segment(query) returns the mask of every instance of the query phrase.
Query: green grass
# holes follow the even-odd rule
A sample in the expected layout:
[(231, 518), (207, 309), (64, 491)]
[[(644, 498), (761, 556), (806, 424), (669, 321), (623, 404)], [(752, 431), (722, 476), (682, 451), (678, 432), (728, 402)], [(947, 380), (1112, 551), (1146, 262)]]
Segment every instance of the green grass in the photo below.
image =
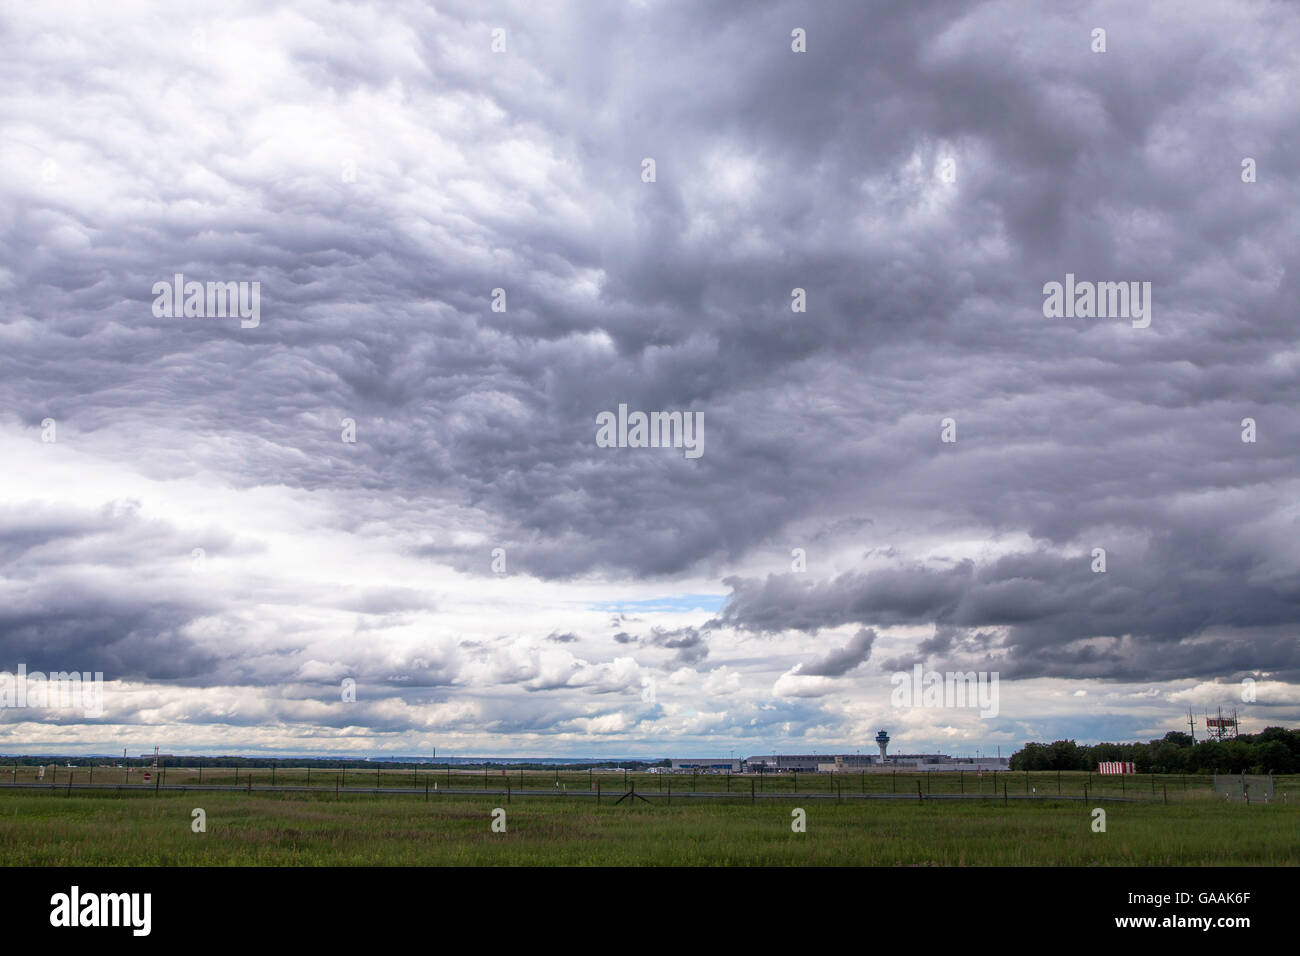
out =
[[(0, 790), (0, 855), (8, 865), (759, 865), (1296, 865), (1300, 859), (1300, 800), (1249, 806), (1221, 804), (1209, 795), (1164, 803), (1101, 803), (1107, 814), (1107, 833), (1092, 832), (1090, 811), (1099, 801), (874, 801), (790, 800), (750, 802), (745, 798), (665, 802), (646, 786), (654, 805), (520, 797), (421, 795), (248, 794), (236, 792), (134, 793)], [(791, 832), (791, 810), (800, 805), (807, 812), (807, 833)], [(507, 810), (507, 833), (491, 832), (491, 811), (499, 806)], [(191, 832), (192, 808), (207, 811), (207, 833)]]

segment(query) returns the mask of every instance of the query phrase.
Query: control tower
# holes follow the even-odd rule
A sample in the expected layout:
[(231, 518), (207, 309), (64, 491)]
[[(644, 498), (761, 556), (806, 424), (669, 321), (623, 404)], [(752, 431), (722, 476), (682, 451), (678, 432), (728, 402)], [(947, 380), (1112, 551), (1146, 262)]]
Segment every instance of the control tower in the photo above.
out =
[(879, 748), (879, 758), (882, 765), (886, 762), (886, 756), (887, 746), (890, 741), (890, 738), (886, 731), (881, 729), (876, 736), (875, 741)]

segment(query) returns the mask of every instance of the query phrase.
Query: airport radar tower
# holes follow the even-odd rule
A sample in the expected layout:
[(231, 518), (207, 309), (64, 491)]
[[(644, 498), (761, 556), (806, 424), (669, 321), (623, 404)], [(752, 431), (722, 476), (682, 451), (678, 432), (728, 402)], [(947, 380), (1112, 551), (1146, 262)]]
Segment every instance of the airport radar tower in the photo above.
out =
[(886, 763), (886, 756), (887, 746), (890, 741), (890, 738), (886, 731), (881, 729), (876, 736), (875, 740), (879, 748), (879, 755), (881, 764)]

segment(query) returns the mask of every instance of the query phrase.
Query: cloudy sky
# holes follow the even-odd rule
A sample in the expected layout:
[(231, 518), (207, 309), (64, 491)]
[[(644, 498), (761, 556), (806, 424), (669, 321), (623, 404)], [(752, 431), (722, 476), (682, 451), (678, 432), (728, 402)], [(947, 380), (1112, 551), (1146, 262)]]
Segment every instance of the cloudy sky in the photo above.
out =
[[(0, 709), (0, 752), (412, 753), (660, 756), (867, 751), (883, 726), (900, 752), (1009, 753), (1029, 739), (1143, 739), (1186, 727), (1186, 712), (1238, 707), (1247, 730), (1300, 722), (1300, 353), (1297, 343), (1300, 11), (1290, 3), (985, 3), (633, 2), (172, 4), (123, 1), (5, 5), (0, 35), (0, 670), (104, 672), (104, 714), (64, 707)], [(891, 675), (914, 668), (999, 674), (999, 710), (895, 706)], [(702, 414), (703, 450), (598, 446), (597, 415), (617, 408)], [(1045, 283), (1150, 282), (1151, 319), (1045, 317)], [(154, 284), (259, 282), (258, 320), (159, 314)]]

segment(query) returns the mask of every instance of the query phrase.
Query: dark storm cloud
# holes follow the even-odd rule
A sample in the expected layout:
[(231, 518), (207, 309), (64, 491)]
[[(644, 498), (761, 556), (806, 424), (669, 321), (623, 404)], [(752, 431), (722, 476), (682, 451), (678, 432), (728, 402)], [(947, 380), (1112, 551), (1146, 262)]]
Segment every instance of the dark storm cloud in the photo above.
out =
[(792, 629), (812, 632), (849, 623), (861, 623), (869, 617), (882, 624), (895, 624), (930, 618), (950, 608), (958, 599), (973, 568), (966, 561), (952, 568), (937, 570), (918, 567), (884, 571), (869, 575), (848, 573), (828, 582), (814, 582), (799, 574), (773, 575), (762, 581), (729, 577), (723, 581), (733, 592), (718, 622), (742, 630), (771, 632)]
[(802, 676), (840, 677), (857, 667), (869, 658), (876, 633), (873, 629), (865, 628), (858, 631), (846, 646), (831, 651), (821, 658), (800, 666), (798, 673)]
[(181, 681), (211, 672), (219, 656), (179, 632), (199, 614), (198, 609), (175, 602), (151, 600), (143, 596), (127, 601), (118, 596), (86, 590), (74, 595), (60, 589), (30, 595), (28, 601), (0, 609), (0, 643), (5, 659), (0, 669), (14, 671), (20, 662), (34, 669), (57, 670), (65, 667), (104, 674), (110, 680), (140, 678), (163, 681)]
[[(940, 660), (959, 652), (997, 661), (1003, 678), (1057, 677), (1141, 680), (1223, 676), (1267, 670), (1291, 679), (1300, 673), (1300, 646), (1290, 633), (1300, 592), (1295, 578), (1266, 576), (1246, 542), (1212, 555), (1212, 563), (1191, 547), (1197, 536), (1168, 536), (1131, 552), (1110, 552), (1107, 571), (1095, 574), (1089, 553), (1071, 557), (1043, 552), (1009, 555), (980, 568), (968, 560), (943, 568), (921, 566), (842, 575), (831, 580), (809, 581), (806, 575), (773, 575), (764, 580), (728, 578), (733, 593), (717, 622), (743, 630), (768, 632), (793, 629), (810, 632), (846, 624), (934, 624), (936, 637), (918, 643), (918, 656), (884, 662), (885, 670), (903, 669), (932, 655)], [(1004, 627), (1006, 636), (996, 639), (986, 629)]]
[[(144, 520), (137, 515), (138, 502), (120, 502), (95, 510), (56, 509), (46, 505), (0, 508), (0, 669), (13, 672), (20, 663), (32, 669), (102, 672), (107, 680), (139, 679), (183, 680), (212, 670), (219, 656), (182, 633), (187, 625), (221, 607), (219, 601), (195, 591), (160, 594), (139, 578), (112, 581), (86, 569), (136, 563), (141, 555), (171, 555), (178, 564), (188, 561), (193, 542), (161, 522)], [(214, 534), (213, 551), (219, 553), (231, 545)]]
[(705, 634), (701, 629), (693, 627), (667, 628), (655, 626), (648, 633), (636, 636), (621, 631), (612, 638), (619, 644), (634, 644), (645, 647), (664, 648), (677, 651), (672, 660), (673, 666), (690, 666), (700, 663), (708, 656), (709, 650)]
[(690, 666), (700, 663), (708, 656), (709, 650), (704, 634), (698, 629), (693, 627), (666, 629), (656, 627), (647, 635), (642, 638), (643, 642), (649, 645), (675, 650), (674, 663), (680, 666)]
[[(182, 416), (197, 433), (249, 438), (237, 471), (247, 483), (281, 480), (307, 487), (390, 489), (410, 496), (418, 510), (423, 487), (472, 503), (506, 522), (501, 532), (519, 545), (516, 567), (544, 577), (599, 569), (665, 574), (745, 552), (786, 523), (819, 511), (829, 521), (856, 490), (844, 476), (871, 475), (880, 507), (906, 484), (947, 511), (992, 526), (1028, 523), (1058, 540), (1081, 523), (1027, 509), (1061, 493), (1060, 473), (1037, 451), (1054, 444), (1044, 414), (1023, 414), (1017, 398), (1036, 394), (1080, 428), (1060, 450), (1081, 499), (1148, 466), (1112, 436), (1117, 412), (1135, 437), (1178, 436), (1189, 460), (1213, 455), (1215, 417), (1226, 435), (1238, 406), (1282, 408), (1297, 397), (1294, 378), (1243, 374), (1288, 333), (1277, 318), (1290, 277), (1281, 288), (1256, 274), (1286, 216), (1264, 182), (1249, 194), (1228, 167), (1215, 178), (1171, 178), (1146, 143), (1177, 115), (1182, 128), (1198, 123), (1194, 70), (1210, 31), (1200, 24), (1152, 37), (1152, 23), (1113, 16), (1114, 53), (1090, 54), (1085, 34), (1095, 15), (1051, 15), (1008, 26), (1007, 8), (766, 4), (737, 30), (741, 7), (687, 15), (685, 7), (588, 14), (576, 6), (557, 28), (522, 17), (520, 9), (451, 8), (450, 21), (501, 19), (512, 26), (517, 56), (553, 80), (549, 95), (512, 81), (523, 66), (488, 63), (471, 73), (435, 55), (448, 24), (424, 33), (422, 60), (379, 70), (348, 50), (294, 49), (293, 68), (302, 83), (374, 89), (398, 73), (416, 96), (489, 95), (515, 124), (530, 124), (559, 144), (574, 172), (620, 205), (619, 215), (586, 230), (567, 221), (483, 219), (467, 227), (509, 249), (513, 263), (497, 270), (454, 261), (395, 226), (416, 183), (381, 181), (357, 203), (346, 187), (325, 178), (267, 182), (235, 157), (214, 168), (227, 190), (256, 186), (260, 205), (205, 222), (202, 213), (178, 223), (106, 211), (121, 252), (43, 256), (38, 205), (11, 236), (12, 293), (39, 325), (20, 368), (15, 354), (4, 379), (25, 394), (11, 405), (71, 419), (82, 429), (138, 418)], [(1141, 345), (1122, 346), (1084, 324), (1044, 324), (1041, 283), (1067, 271), (1150, 277), (1158, 290), (1158, 328)], [(255, 337), (231, 326), (154, 319), (147, 311), (150, 283), (177, 270), (201, 278), (260, 277), (267, 314)], [(691, 463), (670, 456), (595, 449), (594, 415), (623, 401), (634, 408), (703, 408), (709, 426), (705, 458)], [(863, 234), (857, 216), (904, 217), (929, 188), (941, 140), (959, 159), (960, 200), (896, 234)], [(969, 440), (993, 443), (1004, 454), (971, 470), (913, 478), (938, 451), (931, 436), (940, 413), (960, 411)], [(1295, 131), (1252, 116), (1236, 117), (1241, 136), (1283, 180), (1295, 166), (1279, 148)], [(750, 159), (763, 165), (759, 185), (742, 202), (709, 197), (708, 180)], [(1158, 232), (1134, 252), (1107, 212), (1137, 208)], [(556, 291), (577, 269), (599, 268), (606, 274), (594, 303)], [(137, 331), (96, 345), (93, 364), (68, 336), (94, 332), (107, 320)], [(593, 354), (570, 335), (603, 329), (616, 345), (613, 354)], [(339, 416), (356, 417), (361, 448), (339, 448)], [(642, 154), (658, 154), (662, 172), (652, 187), (635, 176)], [(771, 252), (732, 249), (723, 239), (755, 231)], [(1273, 448), (1295, 449), (1297, 428), (1271, 421)], [(694, 215), (723, 223), (715, 240), (690, 238)], [(506, 286), (514, 303), (505, 315), (486, 308), (491, 287)], [(927, 183), (910, 187), (899, 177), (910, 157), (919, 157)], [(788, 308), (791, 287), (808, 288), (812, 307), (794, 318)], [(808, 30), (811, 53), (788, 53), (789, 26)], [(481, 558), (432, 546), (426, 553), (477, 569)], [(1222, 261), (1223, 249), (1258, 243), (1251, 262)], [(1223, 353), (1219, 340), (1245, 323), (1253, 334)], [(926, 398), (906, 382), (949, 377)], [(825, 386), (840, 409), (809, 414)], [(1003, 243), (1000, 256), (972, 256), (979, 243)], [(863, 181), (879, 179), (881, 196), (861, 196)], [(1178, 241), (1178, 257), (1154, 253), (1169, 238)], [(225, 370), (251, 368), (232, 391)], [(1250, 85), (1239, 70), (1212, 82)]]

